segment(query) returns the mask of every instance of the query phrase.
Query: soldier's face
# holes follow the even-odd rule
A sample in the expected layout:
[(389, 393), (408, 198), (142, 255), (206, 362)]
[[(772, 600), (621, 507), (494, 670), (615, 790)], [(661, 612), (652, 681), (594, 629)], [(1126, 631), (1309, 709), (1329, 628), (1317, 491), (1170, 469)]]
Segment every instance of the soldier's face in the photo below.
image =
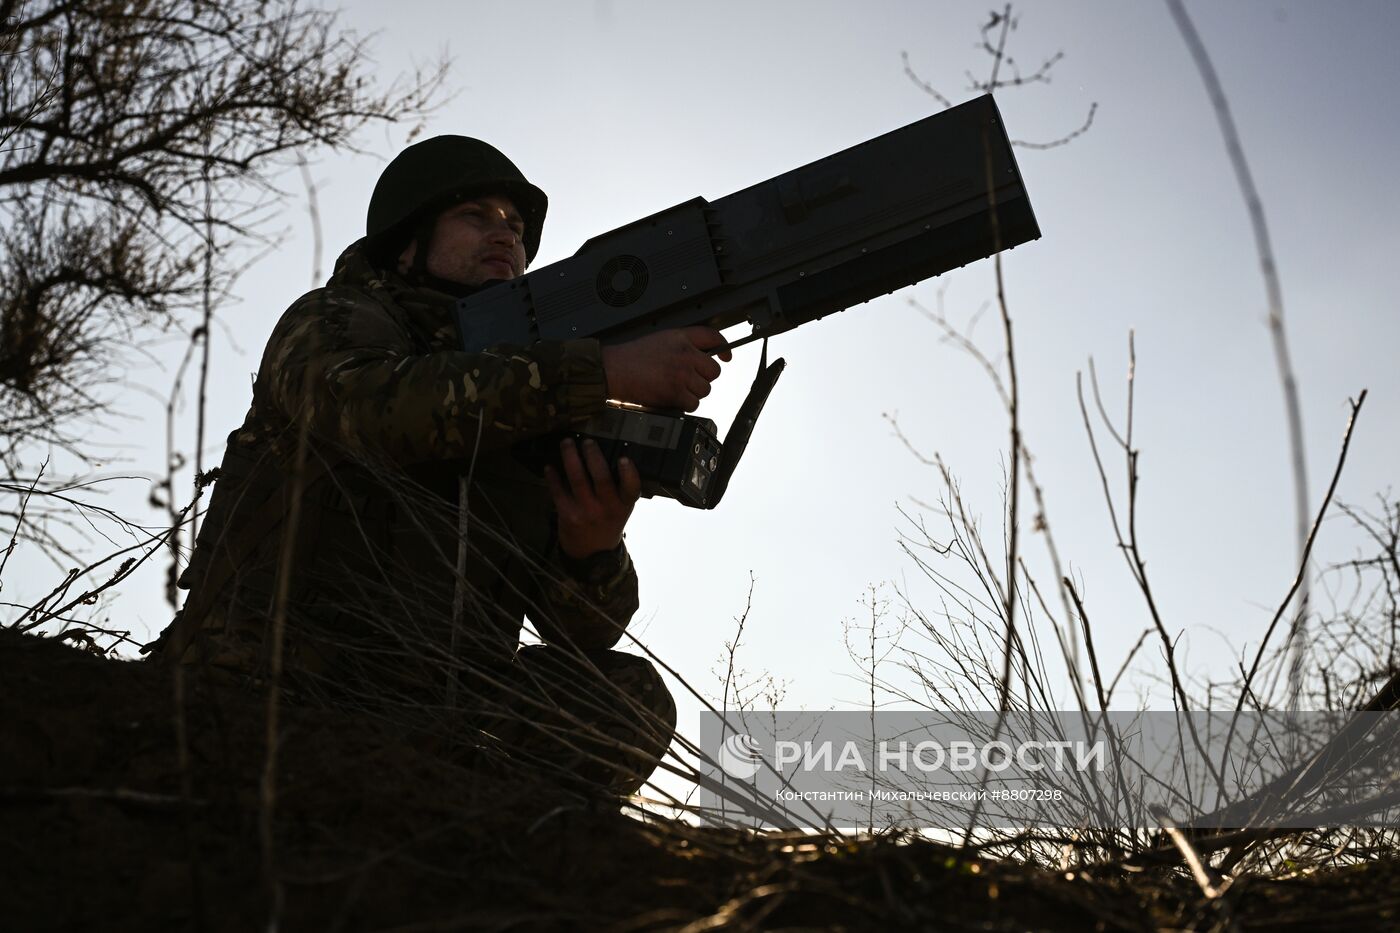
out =
[[(489, 280), (510, 280), (523, 273), (526, 261), (523, 241), (524, 221), (512, 202), (504, 196), (489, 195), (459, 203), (442, 212), (437, 219), (426, 265), (429, 274), (464, 285), (477, 286)], [(416, 244), (411, 244), (401, 256), (400, 267), (404, 272), (411, 266)]]

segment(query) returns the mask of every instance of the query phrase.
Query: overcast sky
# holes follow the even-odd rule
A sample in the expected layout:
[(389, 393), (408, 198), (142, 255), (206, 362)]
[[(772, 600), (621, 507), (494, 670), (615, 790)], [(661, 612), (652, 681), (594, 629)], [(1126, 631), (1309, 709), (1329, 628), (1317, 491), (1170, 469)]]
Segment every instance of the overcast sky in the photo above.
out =
[[(1238, 651), (1254, 646), (1294, 573), (1293, 510), (1284, 409), (1265, 317), (1265, 294), (1245, 211), (1201, 81), (1163, 3), (1019, 3), (1009, 50), (1026, 73), (1059, 51), (1051, 82), (1003, 90), (997, 100), (1013, 138), (1045, 142), (1077, 128), (1097, 102), (1092, 129), (1067, 147), (1016, 151), (1044, 236), (1005, 257), (1007, 297), (1015, 323), (1025, 428), (1062, 555), (1082, 582), (1104, 665), (1115, 669), (1150, 619), (1115, 548), (1075, 399), (1075, 375), (1095, 359), (1114, 415), (1122, 411), (1129, 331), (1137, 334), (1136, 442), (1142, 451), (1138, 529), (1162, 611), (1193, 671), (1227, 674)], [(973, 96), (966, 73), (985, 74), (990, 61), (974, 47), (989, 5), (982, 2), (440, 2), (352, 3), (346, 24), (371, 33), (381, 75), (450, 52), (454, 100), (431, 117), (425, 132), (481, 136), (506, 151), (552, 201), (537, 267), (570, 255), (586, 238), (695, 196), (717, 197), (934, 113), (940, 105), (902, 74), (901, 50), (923, 78), (956, 103)], [(942, 452), (993, 548), (999, 543), (1007, 422), (986, 375), (909, 306), (914, 299), (966, 326), (994, 295), (990, 260), (803, 328), (772, 342), (789, 363), (725, 501), (714, 513), (643, 500), (627, 537), (642, 578), (642, 608), (634, 626), (649, 646), (699, 688), (717, 694), (716, 668), (755, 579), (739, 665), (789, 680), (785, 707), (828, 708), (863, 703), (841, 635), (871, 584), (933, 612), (936, 594), (897, 545), (905, 511), (939, 497), (939, 477), (905, 450), (883, 415), (891, 412), (921, 450)], [(1400, 452), (1400, 317), (1395, 296), (1397, 108), (1400, 10), (1394, 3), (1191, 3), (1190, 8), (1229, 94), (1272, 230), (1302, 401), (1314, 506), (1330, 478), (1351, 395), (1370, 390), (1338, 497), (1363, 504), (1393, 484)], [(250, 374), (274, 320), (311, 281), (313, 236), (299, 204), (290, 204), (283, 246), (250, 269), (224, 319), (237, 341), (217, 346), (210, 435), (220, 439), (244, 416)], [(361, 232), (369, 190), (407, 131), (400, 126), (366, 136), (363, 154), (314, 163), (326, 244), (322, 267)], [(129, 583), (114, 615), (150, 635), (166, 623), (159, 566)], [(159, 404), (132, 396), (144, 420), (123, 429), (134, 472), (162, 470), (164, 418)], [(756, 346), (740, 352), (700, 411), (727, 427), (757, 363)], [(1318, 545), (1323, 563), (1354, 556), (1358, 541), (1339, 520), (1328, 525)], [(1042, 587), (1053, 588), (1042, 541), (1025, 518), (1021, 542)], [(994, 309), (987, 310), (972, 335), (993, 355), (1003, 348)], [(138, 379), (163, 393), (170, 375), (147, 370)], [(682, 701), (682, 728), (694, 728), (695, 701)], [(1160, 671), (1155, 646), (1138, 666)]]

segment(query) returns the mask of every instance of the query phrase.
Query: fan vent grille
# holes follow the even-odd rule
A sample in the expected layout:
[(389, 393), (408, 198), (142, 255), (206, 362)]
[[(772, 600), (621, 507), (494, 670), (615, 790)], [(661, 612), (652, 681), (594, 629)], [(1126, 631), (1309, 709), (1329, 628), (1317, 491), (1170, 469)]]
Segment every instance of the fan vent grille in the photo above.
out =
[(623, 254), (616, 256), (604, 263), (597, 276), (596, 285), (599, 298), (611, 307), (624, 307), (637, 301), (646, 290), (649, 279), (649, 271), (645, 262), (637, 256)]

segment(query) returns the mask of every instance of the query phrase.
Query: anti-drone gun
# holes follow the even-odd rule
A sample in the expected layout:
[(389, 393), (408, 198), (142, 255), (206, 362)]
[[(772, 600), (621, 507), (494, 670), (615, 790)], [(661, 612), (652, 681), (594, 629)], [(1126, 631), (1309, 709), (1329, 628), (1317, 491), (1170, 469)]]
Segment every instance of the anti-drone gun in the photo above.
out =
[[(575, 255), (461, 299), (456, 311), (466, 350), (592, 337), (611, 345), (659, 330), (701, 324), (721, 330), (748, 321), (753, 331), (730, 346), (766, 338), (1039, 237), (1040, 232), (995, 101), (988, 94), (716, 200), (697, 197), (588, 240)], [(638, 465), (645, 495), (666, 495), (692, 507), (715, 508), (724, 492), (784, 361), (769, 364), (765, 363), (722, 444), (710, 419), (614, 403), (577, 432), (597, 440), (612, 463), (624, 452)]]

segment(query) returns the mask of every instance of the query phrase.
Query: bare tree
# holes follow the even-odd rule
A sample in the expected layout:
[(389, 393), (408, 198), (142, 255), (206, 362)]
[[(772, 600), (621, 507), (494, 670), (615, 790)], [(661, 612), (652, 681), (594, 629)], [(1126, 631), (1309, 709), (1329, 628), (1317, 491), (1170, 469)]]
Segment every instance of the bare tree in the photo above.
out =
[(236, 268), (236, 244), (268, 235), (278, 176), (313, 149), (348, 149), (355, 133), (370, 122), (414, 121), (436, 102), (446, 67), (440, 64), (378, 87), (362, 40), (338, 27), (336, 14), (304, 7), (298, 0), (0, 0), (0, 411), (0, 462), (12, 476), (23, 477), (25, 453), (55, 446), (89, 463), (81, 444), (84, 421), (111, 405), (107, 390), (119, 381), (132, 353), (159, 333), (183, 329), (194, 340), (208, 340), (208, 297), (222, 295)]

